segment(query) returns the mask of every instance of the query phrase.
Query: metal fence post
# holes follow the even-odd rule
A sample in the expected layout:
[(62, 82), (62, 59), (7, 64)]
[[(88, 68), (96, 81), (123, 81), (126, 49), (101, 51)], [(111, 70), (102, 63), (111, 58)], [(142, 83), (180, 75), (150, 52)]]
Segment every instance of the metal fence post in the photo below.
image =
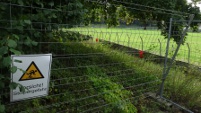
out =
[(171, 35), (172, 27), (172, 21), (173, 21), (171, 17), (170, 19), (169, 30), (167, 43), (166, 48), (165, 60), (164, 64), (163, 75), (162, 82), (160, 87), (159, 92), (160, 97), (162, 97), (163, 93), (164, 83), (165, 79), (163, 79), (165, 76), (167, 64), (168, 56), (169, 48), (169, 44)]
[(188, 64), (190, 64), (190, 51), (191, 53), (189, 43), (186, 43), (188, 48)]
[(130, 37), (132, 37), (127, 34), (128, 40), (128, 48), (130, 45)]
[(91, 35), (89, 33), (89, 29), (87, 29), (87, 35)]
[(104, 31), (102, 35), (102, 40), (106, 41), (107, 39), (108, 32), (105, 33), (105, 37), (104, 35)]
[(97, 38), (102, 39), (103, 39), (103, 31), (101, 31), (99, 37)]
[(96, 38), (99, 38), (99, 33), (101, 32), (97, 31), (96, 30), (97, 35), (96, 33)]
[[(96, 33), (95, 29), (91, 31), (92, 33), (90, 34), (94, 37), (92, 38), (97, 38), (95, 37)], [(89, 34), (89, 29), (87, 29), (87, 30)]]
[[(172, 67), (172, 65), (174, 61), (179, 50), (184, 38), (189, 27), (194, 17), (194, 15), (190, 15), (190, 17), (187, 25), (185, 29), (182, 34), (181, 38), (175, 52), (170, 62), (170, 66), (168, 66), (167, 71), (164, 67), (164, 71), (165, 73), (163, 75), (162, 81), (159, 92), (161, 98), (162, 98), (164, 86), (164, 83), (169, 72), (171, 67)], [(168, 60), (166, 58), (165, 63), (168, 63), (166, 61)], [(165, 65), (166, 67), (166, 64)]]
[(141, 36), (140, 35), (141, 43), (141, 49), (143, 52), (143, 46), (144, 48), (143, 41), (143, 40)]
[(109, 42), (111, 42), (111, 33), (109, 33)]
[(160, 39), (158, 39), (158, 41), (160, 45), (160, 56), (162, 56), (161, 50), (162, 52), (162, 47)]
[(117, 32), (116, 34), (116, 38), (118, 39), (116, 39), (118, 44), (119, 44), (119, 36)]

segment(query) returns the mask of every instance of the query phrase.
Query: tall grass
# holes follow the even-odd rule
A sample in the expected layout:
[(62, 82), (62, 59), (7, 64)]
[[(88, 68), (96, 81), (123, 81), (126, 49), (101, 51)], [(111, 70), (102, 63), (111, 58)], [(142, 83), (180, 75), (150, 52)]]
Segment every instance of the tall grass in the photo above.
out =
[[(200, 110), (201, 106), (201, 83), (200, 74), (199, 76), (197, 75), (199, 71), (197, 69), (193, 70), (189, 69), (187, 74), (185, 69), (178, 67), (173, 67), (171, 70), (165, 83), (165, 93), (164, 91), (165, 96), (170, 99), (194, 111), (199, 110)], [(105, 45), (100, 43), (96, 43), (95, 45), (88, 44), (84, 44), (84, 46), (97, 50), (100, 52), (105, 53), (106, 58), (104, 56), (102, 60), (101, 58), (101, 62), (109, 63), (110, 62), (125, 62), (124, 66), (134, 69), (135, 71), (135, 75), (140, 76), (149, 76), (150, 78), (145, 79), (141, 81), (139, 80), (138, 82), (144, 83), (155, 80), (159, 80), (162, 76), (162, 72), (163, 68), (160, 64), (156, 64), (152, 62), (145, 60), (137, 58), (122, 51), (115, 50), (111, 48), (110, 49), (110, 45)], [(122, 80), (122, 78), (117, 78), (116, 80), (114, 79), (111, 81), (118, 82)], [(134, 84), (128, 82), (123, 84), (125, 86), (133, 85)], [(116, 70), (111, 68), (110, 67), (109, 71)], [(151, 90), (153, 91), (157, 91), (158, 86), (155, 90)], [(108, 72), (108, 69), (102, 69)], [(140, 91), (142, 89), (138, 88), (140, 89), (135, 89)], [(132, 80), (132, 77), (127, 78)], [(159, 82), (155, 84), (156, 86)], [(97, 62), (99, 61), (94, 61)]]
[[(159, 87), (161, 77), (162, 79), (162, 74), (163, 66), (149, 61), (132, 56), (123, 51), (118, 50), (114, 50), (111, 46), (106, 44), (98, 43), (92, 40), (93, 41), (88, 41), (81, 43), (70, 43), (64, 44), (62, 48), (63, 52), (61, 53), (70, 54), (92, 54), (101, 53), (100, 55), (89, 57), (85, 57), (87, 58), (82, 57), (74, 58), (67, 62), (69, 64), (63, 66), (70, 66), (74, 67), (78, 66), (89, 66), (94, 67), (94, 66), (99, 68), (96, 73), (87, 69), (81, 69), (78, 71), (73, 71), (65, 73), (70, 76), (87, 74), (87, 78), (83, 78), (84, 80), (89, 79), (93, 81), (95, 86), (96, 80), (98, 84), (99, 83), (107, 84), (112, 81), (112, 85), (119, 84), (124, 87), (132, 86), (141, 83), (147, 83), (151, 81), (157, 81), (152, 84), (148, 84), (154, 86), (152, 90), (150, 86), (144, 87), (140, 87), (132, 89), (126, 89), (131, 91), (135, 94), (143, 93), (144, 89), (150, 88), (149, 92), (150, 91), (156, 92)], [(201, 109), (201, 86), (200, 71), (192, 67), (186, 69), (178, 67), (172, 67), (170, 72), (165, 82), (165, 89), (164, 93), (166, 97), (196, 112), (196, 111)], [(194, 43), (198, 40), (190, 37), (194, 35), (201, 35), (194, 33), (189, 33), (189, 38), (187, 38), (187, 43), (189, 40)], [(96, 33), (102, 31), (97, 28), (93, 28), (94, 32), (88, 32), (91, 36), (98, 37)], [(96, 88), (91, 84), (86, 84), (85, 88), (88, 87), (94, 89), (90, 93), (94, 93)], [(122, 63), (122, 65), (100, 66), (100, 64), (112, 64), (114, 63)], [(150, 33), (155, 33), (161, 38), (162, 42), (165, 42), (161, 36), (158, 31), (150, 31)], [(133, 73), (129, 72), (122, 73), (117, 71), (127, 69), (131, 69)], [(107, 39), (107, 38), (111, 40), (112, 37), (107, 34), (104, 35), (106, 36), (101, 38)], [(106, 78), (101, 77), (101, 80), (98, 79), (101, 72)], [(74, 82), (83, 81), (78, 76), (78, 80), (71, 80)], [(145, 36), (145, 31), (139, 30), (138, 32), (143, 32), (140, 34)], [(81, 30), (88, 30), (92, 28), (81, 28)], [(113, 74), (117, 76), (112, 76), (108, 73), (117, 72)], [(73, 87), (69, 91), (73, 90), (79, 87)], [(154, 38), (155, 34), (152, 37), (152, 41), (158, 38)], [(131, 30), (131, 32), (137, 32), (136, 30)], [(114, 29), (117, 33), (119, 29)], [(108, 33), (107, 29), (103, 29)], [(133, 37), (136, 33), (132, 33)], [(126, 38), (121, 42), (125, 42)], [(91, 99), (91, 103), (95, 100)], [(147, 34), (146, 37), (147, 37), (151, 34)], [(146, 79), (139, 79), (144, 77)], [(146, 40), (148, 44), (150, 42)], [(197, 59), (197, 57), (196, 57), (192, 59)], [(127, 82), (121, 82), (125, 80)], [(80, 88), (83, 88), (81, 84)], [(92, 76), (95, 74), (97, 76)], [(80, 33), (84, 33), (83, 31)], [(62, 61), (64, 64), (66, 63)], [(196, 54), (193, 55), (196, 56)], [(90, 33), (95, 33), (91, 34)]]
[[(193, 68), (194, 69), (193, 71), (191, 67), (188, 68), (190, 69), (184, 69), (185, 67), (182, 68), (173, 66), (165, 82), (165, 90), (164, 95), (168, 98), (192, 110), (196, 112), (196, 111), (201, 109), (201, 81), (199, 72), (201, 72), (197, 69)], [(114, 54), (109, 54), (107, 55), (111, 57), (111, 59), (116, 60), (122, 62), (128, 62), (124, 65), (130, 66), (141, 76), (150, 76), (155, 77), (156, 80), (161, 78), (162, 76), (162, 72), (163, 66), (159, 65), (161, 64), (156, 64), (152, 62), (146, 61), (142, 59), (137, 58), (120, 51), (111, 49), (108, 45), (101, 45), (96, 45), (92, 47), (98, 48), (102, 47), (102, 52), (107, 53), (112, 51), (113, 53)], [(131, 63), (133, 64), (127, 63), (130, 61), (135, 61)], [(144, 82), (148, 82), (146, 81), (141, 81)]]
[(174, 101), (179, 103), (184, 106), (185, 106), (190, 109), (194, 111), (195, 112), (197, 112), (201, 110), (201, 79), (196, 75), (192, 75), (192, 73), (187, 74), (182, 70), (178, 69), (174, 69), (169, 75), (166, 81), (165, 90), (166, 88), (165, 94), (168, 98)]

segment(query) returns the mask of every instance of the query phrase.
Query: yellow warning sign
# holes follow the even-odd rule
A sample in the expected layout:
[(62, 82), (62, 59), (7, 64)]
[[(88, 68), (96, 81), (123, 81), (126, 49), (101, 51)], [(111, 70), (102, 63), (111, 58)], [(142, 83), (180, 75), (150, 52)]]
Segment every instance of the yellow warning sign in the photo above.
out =
[(19, 80), (20, 81), (31, 80), (35, 79), (39, 79), (44, 78), (44, 77), (35, 63), (32, 61), (31, 63), (24, 74), (23, 74)]

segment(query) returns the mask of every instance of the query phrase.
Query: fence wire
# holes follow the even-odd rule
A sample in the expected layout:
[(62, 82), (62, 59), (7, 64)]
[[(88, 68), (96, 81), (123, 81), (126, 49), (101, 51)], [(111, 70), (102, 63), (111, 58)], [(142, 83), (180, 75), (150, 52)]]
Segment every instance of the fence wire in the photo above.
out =
[[(157, 92), (161, 81), (161, 77), (163, 70), (162, 65), (164, 60), (167, 41), (161, 34), (161, 31), (157, 28), (156, 21), (149, 21), (146, 26), (136, 20), (131, 25), (127, 25), (124, 23), (120, 23), (120, 26), (113, 28), (108, 28), (103, 22), (95, 23), (90, 26), (78, 25), (71, 25), (67, 23), (62, 24), (58, 23), (34, 20), (34, 13), (30, 11), (31, 25), (23, 28), (23, 31), (30, 32), (30, 37), (32, 38), (35, 32), (44, 32), (53, 31), (51, 27), (57, 27), (65, 33), (64, 38), (56, 37), (56, 39), (48, 40), (43, 39), (44, 37), (36, 40), (38, 46), (24, 46), (25, 40), (18, 40), (18, 49), (25, 52), (22, 54), (41, 54), (52, 53), (53, 55), (49, 92), (48, 96), (14, 102), (10, 102), (10, 89), (3, 89), (1, 92), (1, 97), (2, 101), (6, 106), (6, 112), (35, 113), (54, 112), (63, 113), (79, 112), (86, 113), (92, 113), (117, 112), (120, 110), (139, 105), (139, 101), (148, 98), (147, 94), (151, 92)], [(176, 60), (197, 65), (200, 65), (200, 49), (195, 45), (200, 42), (195, 38), (200, 36), (198, 34), (189, 30), (189, 34), (187, 39), (187, 43), (182, 46)], [(72, 11), (59, 11), (51, 7), (28, 6), (5, 2), (0, 2), (0, 6), (5, 6), (10, 8), (9, 12), (10, 14), (9, 19), (4, 18), (0, 18), (0, 23), (4, 23), (0, 26), (0, 30), (10, 30), (14, 32), (20, 29), (19, 27), (14, 27), (13, 25), (18, 23), (19, 21), (12, 17), (13, 9), (17, 9), (26, 10), (26, 9), (46, 11), (52, 11), (58, 13), (68, 13)], [(175, 42), (171, 41), (170, 48), (169, 58), (171, 58), (171, 53), (175, 51), (176, 46)], [(183, 15), (181, 14), (167, 10), (166, 14)], [(35, 26), (40, 26), (40, 28), (31, 29)], [(113, 0), (118, 3), (122, 1)], [(89, 1), (93, 3), (98, 1)], [(139, 4), (133, 4), (141, 7)], [(101, 2), (100, 5), (104, 5)], [(140, 11), (144, 11), (141, 8)], [(56, 36), (58, 34), (52, 34)]]
[[(7, 111), (8, 113), (11, 110), (15, 112), (41, 112), (52, 111), (57, 110), (54, 112), (103, 112), (108, 109), (113, 107), (116, 103), (127, 103), (132, 102), (144, 94), (148, 92), (155, 92), (161, 80), (153, 78), (156, 78), (161, 75), (143, 76), (141, 75), (133, 69), (134, 64), (138, 63), (142, 65), (145, 63), (141, 60), (135, 59), (132, 61), (128, 61), (126, 56), (119, 56), (117, 52), (113, 51), (109, 51), (105, 53), (101, 52), (104, 48), (100, 47), (98, 53), (90, 51), (89, 47), (86, 47), (81, 42), (77, 43), (69, 43), (72, 46), (68, 46), (68, 43), (48, 43), (48, 47), (50, 50), (46, 52), (54, 54), (53, 58), (51, 75), (50, 84), (50, 89), (48, 97), (42, 97), (35, 99), (21, 101), (13, 103), (9, 103), (9, 92), (2, 95), (6, 101)], [(130, 96), (123, 99), (112, 102), (108, 102), (106, 96), (113, 94), (118, 94), (119, 91), (128, 91), (126, 90), (133, 92)], [(113, 56), (120, 57), (123, 61), (114, 60), (108, 56)], [(61, 45), (63, 49), (66, 45), (68, 47), (65, 49), (76, 49), (76, 51), (71, 51), (68, 55), (69, 50), (61, 50)], [(92, 42), (93, 46), (102, 45), (102, 43), (93, 43)], [(81, 48), (85, 47), (85, 52), (79, 50), (79, 46)], [(98, 89), (108, 89), (103, 92), (99, 92)], [(143, 69), (140, 71), (147, 71), (152, 72), (152, 70)], [(97, 72), (104, 69), (104, 73)], [(92, 64), (91, 60), (92, 61), (96, 61), (96, 64)], [(90, 43), (84, 42), (88, 46), (90, 46)], [(86, 71), (90, 72), (87, 74), (82, 74), (87, 72)], [(96, 85), (99, 80), (100, 84)], [(39, 48), (31, 48), (35, 50)], [(41, 42), (41, 47), (43, 44)], [(40, 42), (38, 46), (40, 46)], [(112, 96), (109, 98), (113, 98)], [(71, 47), (74, 46), (75, 48)]]

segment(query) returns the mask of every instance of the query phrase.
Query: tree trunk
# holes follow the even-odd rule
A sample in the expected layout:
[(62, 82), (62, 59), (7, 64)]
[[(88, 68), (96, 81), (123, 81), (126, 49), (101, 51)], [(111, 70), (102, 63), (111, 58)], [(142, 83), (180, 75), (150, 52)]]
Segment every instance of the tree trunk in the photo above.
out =
[(144, 22), (144, 30), (148, 29), (147, 28), (147, 24), (148, 23)]
[(145, 20), (147, 19), (143, 20), (144, 28), (145, 31), (147, 28), (147, 20)]

